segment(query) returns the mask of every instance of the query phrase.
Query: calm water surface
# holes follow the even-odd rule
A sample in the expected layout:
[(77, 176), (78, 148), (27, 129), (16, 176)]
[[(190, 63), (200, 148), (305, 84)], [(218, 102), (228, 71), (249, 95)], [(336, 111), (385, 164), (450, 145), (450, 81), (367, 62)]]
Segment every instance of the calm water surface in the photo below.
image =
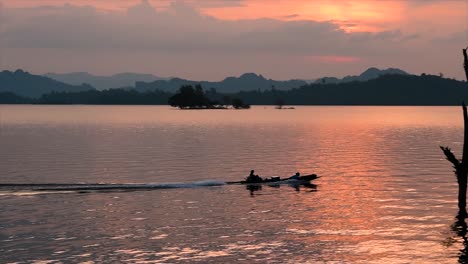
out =
[[(276, 110), (271, 107), (257, 106), (250, 110), (227, 110), (181, 111), (159, 106), (0, 106), (0, 183), (151, 183), (163, 187), (170, 182), (182, 184), (149, 191), (15, 192), (7, 188), (0, 189), (0, 263), (74, 263), (78, 262), (103, 263), (123, 262), (130, 263), (463, 263), (463, 239), (451, 230), (455, 220), (457, 185), (450, 166), (437, 146), (448, 145), (458, 154), (462, 148), (462, 116), (459, 107), (298, 107), (294, 110)], [(226, 181), (234, 181), (244, 178), (252, 168), (262, 176), (274, 175), (288, 176), (297, 171), (320, 174), (316, 188), (282, 185), (278, 187), (264, 186), (259, 190), (249, 190), (239, 185), (222, 185)]]

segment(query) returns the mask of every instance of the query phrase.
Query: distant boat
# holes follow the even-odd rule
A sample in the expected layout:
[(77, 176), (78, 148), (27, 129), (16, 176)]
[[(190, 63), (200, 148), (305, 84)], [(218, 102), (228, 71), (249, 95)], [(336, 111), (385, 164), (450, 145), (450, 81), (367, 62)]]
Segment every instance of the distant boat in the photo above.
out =
[(295, 107), (284, 107), (276, 106), (275, 109), (283, 110), (284, 108), (286, 110), (291, 109), (295, 109)]

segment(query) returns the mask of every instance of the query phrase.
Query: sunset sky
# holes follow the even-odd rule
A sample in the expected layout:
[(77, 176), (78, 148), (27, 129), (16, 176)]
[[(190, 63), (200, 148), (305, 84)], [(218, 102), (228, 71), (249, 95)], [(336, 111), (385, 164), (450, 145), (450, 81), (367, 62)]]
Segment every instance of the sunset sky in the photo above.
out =
[(164, 77), (175, 76), (199, 80), (218, 80), (248, 72), (254, 72), (273, 79), (305, 78), (310, 79), (326, 76), (340, 77), (357, 74), (372, 66), (381, 68), (396, 67), (418, 75), (423, 72), (435, 74), (443, 73), (446, 77), (463, 79), (461, 48), (468, 47), (468, 0), (375, 0), (371, 1), (343, 0), (193, 0), (181, 1), (159, 0), (75, 0), (71, 1), (55, 0), (0, 0), (0, 69), (13, 70), (19, 68), (35, 73), (84, 71), (103, 75), (125, 72), (149, 73)]

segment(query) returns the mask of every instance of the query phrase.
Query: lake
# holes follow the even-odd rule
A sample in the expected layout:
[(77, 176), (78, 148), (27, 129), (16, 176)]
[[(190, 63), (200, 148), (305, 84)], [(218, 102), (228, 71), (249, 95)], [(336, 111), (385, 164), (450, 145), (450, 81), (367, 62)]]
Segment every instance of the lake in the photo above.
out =
[[(254, 106), (249, 110), (178, 110), (165, 106), (59, 106), (1, 105), (0, 110), (0, 183), (70, 184), (74, 183), (151, 184), (159, 188), (142, 191), (53, 191), (15, 190), (9, 187), (0, 188), (0, 263), (116, 263), (439, 263), (465, 263), (463, 239), (452, 230), (457, 210), (457, 183), (449, 162), (445, 160), (439, 145), (450, 146), (460, 158), (463, 142), (462, 107), (297, 106), (294, 110), (278, 110), (271, 106)], [(243, 180), (252, 169), (261, 176), (289, 176), (298, 171), (304, 174), (315, 173), (322, 177), (314, 181), (317, 186), (296, 186), (285, 184), (254, 189), (239, 185), (224, 185), (226, 181)]]

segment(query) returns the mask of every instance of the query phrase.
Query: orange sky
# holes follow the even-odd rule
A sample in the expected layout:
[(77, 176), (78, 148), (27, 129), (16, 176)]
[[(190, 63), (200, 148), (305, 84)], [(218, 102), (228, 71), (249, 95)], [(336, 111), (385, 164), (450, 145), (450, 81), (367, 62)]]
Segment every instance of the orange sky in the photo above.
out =
[[(443, 71), (448, 77), (463, 78), (464, 74), (459, 65), (460, 49), (468, 45), (468, 0), (0, 0), (0, 9), (6, 6), (6, 26), (0, 24), (0, 30), (8, 30), (3, 41), (11, 44), (6, 48), (0, 49), (0, 68), (23, 68), (38, 72), (61, 71), (89, 71), (105, 74), (127, 71), (151, 72), (166, 76), (178, 76), (197, 79), (217, 79), (250, 71), (281, 79), (358, 74), (369, 67), (396, 67), (415, 73), (427, 72), (437, 74)], [(39, 11), (62, 12), (57, 8), (32, 8), (40, 6), (63, 6), (67, 4), (75, 5), (61, 9), (70, 11), (60, 18), (63, 24), (58, 25), (54, 16), (42, 16)], [(92, 6), (98, 10), (86, 20), (82, 20), (78, 6)], [(180, 66), (188, 59), (205, 62), (204, 66), (190, 69)], [(74, 63), (64, 65), (65, 58), (73, 58)], [(112, 49), (113, 46), (128, 47), (125, 51)], [(144, 16), (149, 8), (156, 9), (156, 14), (151, 9), (149, 18)], [(40, 55), (45, 56), (45, 64), (35, 58)], [(132, 16), (128, 11), (136, 7), (138, 12)], [(28, 8), (10, 12), (10, 8)], [(203, 15), (218, 18), (208, 20)], [(190, 6), (184, 9), (180, 2)], [(99, 63), (95, 61), (98, 56), (102, 56)], [(98, 34), (89, 28), (100, 30)], [(152, 59), (142, 63), (148, 56)], [(117, 60), (111, 64), (106, 62)]]
[[(397, 25), (411, 27), (420, 20), (427, 21), (428, 18), (433, 17), (437, 27), (460, 25), (460, 21), (467, 21), (468, 11), (468, 4), (463, 0), (426, 1), (418, 0), (411, 1), (385, 0), (275, 0), (246, 0), (242, 1), (230, 0), (186, 0), (180, 1), (196, 7), (203, 13), (217, 18), (230, 20), (243, 19), (273, 18), (283, 20), (292, 20), (307, 19), (319, 21), (335, 21), (340, 24), (342, 29), (349, 31), (371, 31), (384, 30), (391, 26)], [(62, 5), (66, 3), (77, 5), (90, 5), (102, 10), (117, 10), (124, 11), (132, 5), (138, 4), (141, 0), (120, 0), (116, 1), (96, 0), (15, 0), (3, 2), (6, 7), (31, 7), (41, 5)], [(148, 0), (151, 5), (158, 9), (165, 9), (173, 0)]]
[[(286, 0), (266, 1), (249, 1), (247, 6), (226, 8), (214, 8), (206, 9), (204, 13), (223, 19), (253, 19), (261, 17), (265, 17), (286, 20), (307, 19), (319, 21), (336, 21), (342, 24), (342, 28), (349, 30), (357, 30), (362, 31), (375, 30), (378, 24), (399, 21), (404, 7), (404, 2), (376, 1), (346, 1), (344, 4), (339, 1), (323, 1)], [(357, 25), (348, 25), (346, 24), (359, 24)], [(269, 5), (264, 3), (269, 1)]]

